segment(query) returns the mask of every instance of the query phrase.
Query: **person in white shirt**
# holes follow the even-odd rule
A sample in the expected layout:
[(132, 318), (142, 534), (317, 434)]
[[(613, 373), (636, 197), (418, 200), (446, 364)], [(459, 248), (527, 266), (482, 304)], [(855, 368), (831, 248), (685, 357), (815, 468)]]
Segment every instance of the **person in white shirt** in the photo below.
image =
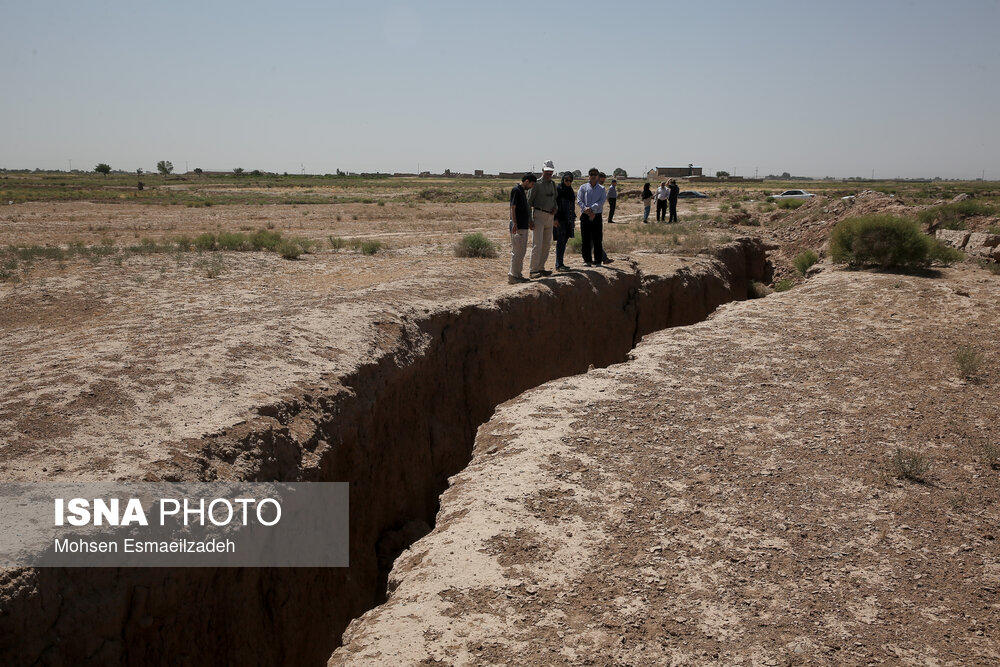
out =
[(666, 182), (661, 182), (656, 194), (656, 222), (666, 222), (667, 218), (667, 213), (669, 194), (669, 189), (666, 184)]
[(580, 223), (582, 242), (582, 255), (586, 266), (601, 266), (604, 260), (602, 216), (603, 206), (606, 200), (606, 192), (604, 187), (599, 184), (600, 171), (596, 168), (591, 168), (588, 173), (590, 180), (579, 188), (577, 198), (577, 203), (581, 210)]

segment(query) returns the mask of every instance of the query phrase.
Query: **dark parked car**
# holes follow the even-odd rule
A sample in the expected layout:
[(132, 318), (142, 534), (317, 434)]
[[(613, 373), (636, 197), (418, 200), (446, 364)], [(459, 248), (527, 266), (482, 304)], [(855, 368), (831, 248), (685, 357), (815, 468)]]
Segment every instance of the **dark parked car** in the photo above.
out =
[(708, 195), (698, 191), (682, 191), (677, 194), (678, 198), (708, 198)]

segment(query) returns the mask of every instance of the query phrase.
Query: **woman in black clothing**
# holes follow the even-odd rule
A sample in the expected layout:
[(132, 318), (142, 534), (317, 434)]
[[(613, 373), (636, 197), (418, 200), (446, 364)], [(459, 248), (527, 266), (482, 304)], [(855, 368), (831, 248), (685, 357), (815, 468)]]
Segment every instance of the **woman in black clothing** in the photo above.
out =
[(574, 175), (570, 172), (564, 172), (562, 182), (557, 187), (557, 208), (554, 218), (553, 232), (556, 243), (556, 270), (566, 271), (570, 269), (564, 263), (564, 254), (568, 239), (574, 237), (575, 233), (576, 205), (576, 195), (572, 186)]
[(644, 209), (643, 216), (643, 223), (648, 223), (648, 219), (650, 212), (653, 196), (649, 182), (645, 182), (641, 195), (641, 201)]

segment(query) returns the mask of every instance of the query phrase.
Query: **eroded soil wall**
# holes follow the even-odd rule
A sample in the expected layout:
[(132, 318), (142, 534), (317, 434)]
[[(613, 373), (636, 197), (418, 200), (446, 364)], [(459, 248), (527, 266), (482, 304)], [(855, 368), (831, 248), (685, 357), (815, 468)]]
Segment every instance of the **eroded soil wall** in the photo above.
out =
[(151, 469), (147, 478), (164, 480), (345, 481), (351, 484), (351, 567), (340, 569), (58, 569), (9, 571), (0, 575), (0, 662), (7, 664), (199, 664), (223, 662), (321, 664), (329, 657), (349, 621), (378, 602), (384, 592), (385, 574), (394, 556), (430, 528), (449, 477), (467, 465), (478, 426), (488, 419), (497, 405), (549, 380), (622, 361), (644, 334), (667, 327), (698, 322), (721, 303), (746, 297), (750, 281), (770, 279), (763, 245), (756, 240), (740, 239), (716, 251), (713, 258), (667, 275), (645, 275), (633, 264), (617, 263), (614, 269), (573, 274), (511, 291), (501, 297), (379, 324), (388, 352), (345, 377), (330, 378), (328, 384), (300, 390), (282, 402), (260, 408), (256, 417), (217, 434), (183, 443), (179, 454)]

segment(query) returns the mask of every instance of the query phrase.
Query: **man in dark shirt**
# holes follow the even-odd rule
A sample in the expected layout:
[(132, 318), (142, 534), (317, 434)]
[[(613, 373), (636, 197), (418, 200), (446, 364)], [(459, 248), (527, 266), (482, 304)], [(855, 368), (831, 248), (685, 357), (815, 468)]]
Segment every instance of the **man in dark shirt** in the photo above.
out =
[(524, 258), (526, 253), (529, 230), (533, 229), (532, 217), (526, 194), (534, 185), (537, 179), (533, 173), (526, 173), (519, 184), (512, 189), (510, 197), (510, 219), (509, 228), (512, 240), (511, 260), (508, 281), (511, 285), (529, 281), (522, 275)]
[(674, 223), (678, 222), (677, 212), (676, 210), (679, 191), (679, 187), (675, 179), (671, 179), (669, 182), (669, 191), (668, 195), (669, 209), (669, 222)]

